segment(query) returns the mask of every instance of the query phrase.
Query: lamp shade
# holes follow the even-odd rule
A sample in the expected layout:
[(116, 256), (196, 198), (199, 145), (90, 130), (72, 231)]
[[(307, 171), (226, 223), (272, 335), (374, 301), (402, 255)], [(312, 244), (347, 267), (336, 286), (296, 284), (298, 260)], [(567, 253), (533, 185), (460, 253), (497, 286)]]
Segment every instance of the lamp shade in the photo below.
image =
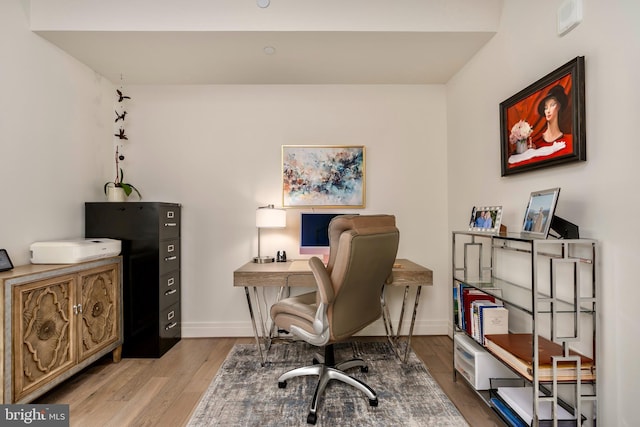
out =
[(256, 228), (286, 228), (286, 210), (274, 208), (274, 205), (269, 205), (264, 207), (259, 207), (256, 211)]

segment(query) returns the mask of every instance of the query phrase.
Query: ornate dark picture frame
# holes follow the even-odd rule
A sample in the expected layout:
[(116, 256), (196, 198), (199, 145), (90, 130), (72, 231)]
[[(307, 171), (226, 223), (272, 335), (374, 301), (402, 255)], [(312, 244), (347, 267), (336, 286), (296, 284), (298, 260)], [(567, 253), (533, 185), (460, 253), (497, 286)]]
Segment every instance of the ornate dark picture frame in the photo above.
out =
[(586, 161), (585, 98), (584, 57), (580, 56), (570, 61), (506, 100), (500, 103), (501, 167), (501, 176), (508, 175), (571, 162)]

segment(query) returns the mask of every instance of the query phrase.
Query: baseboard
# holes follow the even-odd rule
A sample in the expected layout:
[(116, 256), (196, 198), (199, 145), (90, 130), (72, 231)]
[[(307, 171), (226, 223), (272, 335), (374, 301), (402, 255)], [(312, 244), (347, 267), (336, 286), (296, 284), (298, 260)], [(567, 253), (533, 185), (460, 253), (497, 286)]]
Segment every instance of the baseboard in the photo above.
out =
[[(253, 337), (254, 333), (250, 321), (242, 322), (184, 322), (182, 325), (182, 337), (189, 338), (224, 337)], [(448, 334), (451, 328), (449, 320), (432, 320), (422, 321), (416, 320), (413, 333), (415, 335), (443, 335)], [(379, 321), (362, 330), (358, 335), (375, 336), (386, 336), (383, 321)], [(409, 324), (405, 322), (402, 329), (402, 335), (407, 335)]]

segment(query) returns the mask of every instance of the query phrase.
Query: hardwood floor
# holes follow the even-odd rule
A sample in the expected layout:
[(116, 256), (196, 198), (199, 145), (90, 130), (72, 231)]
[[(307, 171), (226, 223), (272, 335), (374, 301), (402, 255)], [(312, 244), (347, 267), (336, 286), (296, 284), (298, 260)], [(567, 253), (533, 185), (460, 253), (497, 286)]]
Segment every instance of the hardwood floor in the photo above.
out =
[[(184, 426), (231, 348), (235, 343), (253, 343), (251, 338), (192, 338), (182, 340), (160, 359), (124, 359), (116, 364), (106, 357), (63, 383), (33, 403), (65, 403), (70, 405), (70, 426)], [(414, 351), (423, 361), (433, 376), (472, 427), (485, 427), (504, 426), (493, 412), (475, 393), (461, 377), (453, 383), (452, 368), (452, 340), (446, 336), (415, 336), (412, 341)]]

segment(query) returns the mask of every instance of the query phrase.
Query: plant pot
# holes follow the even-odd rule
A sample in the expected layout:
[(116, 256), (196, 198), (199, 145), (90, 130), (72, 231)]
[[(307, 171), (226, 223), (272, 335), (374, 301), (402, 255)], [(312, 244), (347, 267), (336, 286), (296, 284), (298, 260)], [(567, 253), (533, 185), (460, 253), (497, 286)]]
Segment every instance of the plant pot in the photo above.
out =
[(127, 200), (127, 196), (123, 188), (119, 187), (112, 186), (108, 186), (107, 189), (107, 200), (111, 202), (123, 202)]

